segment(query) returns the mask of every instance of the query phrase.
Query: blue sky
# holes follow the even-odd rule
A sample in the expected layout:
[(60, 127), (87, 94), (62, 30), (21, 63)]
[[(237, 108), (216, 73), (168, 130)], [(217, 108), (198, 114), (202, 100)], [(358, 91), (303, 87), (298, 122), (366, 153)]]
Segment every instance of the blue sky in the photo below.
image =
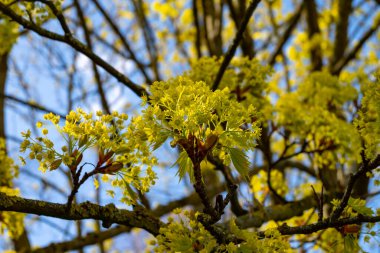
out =
[[(64, 87), (69, 81), (66, 74), (68, 69), (72, 67), (70, 63), (75, 59), (75, 66), (80, 72), (74, 76), (73, 81), (77, 86), (73, 93), (73, 97), (77, 98), (73, 108), (79, 105), (90, 111), (95, 111), (100, 108), (100, 104), (92, 77), (91, 62), (83, 55), (75, 55), (68, 46), (58, 42), (50, 42), (32, 33), (20, 38), (12, 51), (6, 94), (11, 94), (21, 99), (28, 100), (32, 97), (35, 102), (62, 114), (66, 114), (68, 110), (67, 97), (67, 91)], [(45, 222), (36, 222), (34, 216), (30, 215), (26, 219), (25, 223), (30, 232), (29, 234), (32, 244), (42, 246), (54, 241), (67, 240), (75, 236), (75, 228), (74, 223), (46, 217), (41, 217)], [(19, 132), (32, 127), (36, 122), (41, 119), (44, 113), (28, 109), (8, 100), (6, 114), (6, 131), (9, 138), (9, 149), (12, 156), (17, 157), (17, 153), (19, 144), (16, 140), (20, 138)], [(176, 168), (165, 170), (160, 169), (156, 170), (160, 178), (156, 185), (148, 195), (153, 200), (151, 204), (163, 203), (179, 198), (187, 193), (189, 182), (183, 181), (179, 183), (175, 176)], [(107, 90), (107, 97), (111, 103), (111, 109), (137, 113), (141, 110), (139, 106), (140, 100), (136, 95), (115, 80), (100, 70), (105, 81), (105, 86)], [(51, 190), (43, 189), (39, 182), (22, 173), (16, 183), (21, 190), (24, 197), (35, 198), (64, 203), (66, 198)], [(107, 54), (102, 46), (96, 46), (95, 51), (101, 56), (136, 83), (141, 83), (143, 79), (132, 63), (114, 55)], [(38, 165), (32, 162), (20, 170), (28, 170), (53, 182), (68, 192), (66, 176), (57, 171), (40, 175), (37, 169)], [(134, 241), (133, 237), (139, 236), (138, 235), (123, 235), (115, 241), (116, 248), (122, 249), (135, 247), (129, 242)], [(80, 200), (94, 199), (95, 195), (93, 184), (90, 180), (80, 190)], [(168, 163), (172, 164), (175, 160), (175, 151), (167, 144), (159, 151)], [(176, 66), (173, 72), (178, 74), (189, 66), (185, 64)], [(357, 27), (351, 26), (351, 33), (356, 32), (352, 36), (360, 37), (363, 28), (356, 33)], [(115, 201), (102, 193), (102, 204)], [(57, 23), (49, 22), (46, 27), (53, 30), (57, 30)], [(84, 91), (89, 92), (90, 96), (84, 101), (79, 100)], [(369, 202), (370, 206), (377, 207), (378, 198), (372, 198)], [(284, 4), (284, 11), (291, 11), (295, 7), (291, 4)], [(52, 223), (68, 232), (63, 236), (60, 230), (52, 228)], [(91, 231), (91, 221), (85, 221), (85, 231)], [(6, 248), (10, 245), (0, 238), (0, 248)], [(20, 79), (15, 70), (16, 66), (23, 74), (25, 80)], [(99, 26), (99, 17), (94, 16), (93, 21), (95, 27)], [(136, 50), (139, 57), (143, 58), (143, 53)], [(325, 1), (319, 1), (319, 6), (322, 7)], [(94, 154), (89, 154), (89, 158), (95, 159)], [(125, 26), (126, 30), (131, 25), (126, 22)], [(363, 27), (368, 27), (368, 22), (364, 22)], [(173, 41), (169, 41), (168, 43), (174, 46)], [(105, 190), (110, 186), (103, 185)], [(361, 1), (353, 1), (355, 5)], [(107, 1), (102, 1), (106, 7)], [(119, 202), (117, 206), (124, 207)], [(288, 3), (292, 1), (284, 1)]]

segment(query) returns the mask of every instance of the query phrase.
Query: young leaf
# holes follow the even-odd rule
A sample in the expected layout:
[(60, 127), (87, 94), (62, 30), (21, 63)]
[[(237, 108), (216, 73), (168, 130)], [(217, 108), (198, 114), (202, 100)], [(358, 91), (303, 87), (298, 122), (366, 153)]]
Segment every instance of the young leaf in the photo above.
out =
[(152, 144), (153, 146), (153, 150), (156, 150), (157, 149), (167, 140), (171, 133), (172, 132), (164, 130), (160, 132), (159, 131), (158, 135), (155, 140)]
[(357, 252), (357, 251), (359, 248), (357, 241), (357, 239), (351, 234), (344, 236), (344, 253), (348, 253)]
[(234, 140), (234, 141), (240, 145), (245, 145), (240, 147), (250, 149), (255, 147), (255, 145), (254, 140), (248, 140), (246, 136), (245, 132), (241, 131), (231, 131), (226, 134)]
[(246, 177), (248, 174), (249, 167), (250, 163), (249, 164), (248, 158), (245, 154), (243, 150), (236, 148), (228, 148), (228, 151), (230, 155), (231, 159), (232, 162), (237, 171), (244, 177)]
[(348, 202), (348, 206), (349, 206), (355, 211), (360, 214), (368, 216), (372, 216), (374, 213), (372, 209), (368, 207), (365, 206), (365, 201), (360, 199), (350, 198)]
[(193, 169), (191, 160), (188, 156), (186, 152), (187, 151), (182, 151), (179, 156), (176, 162), (174, 163), (172, 167), (174, 167), (177, 163), (178, 165), (178, 172), (175, 174), (178, 175), (180, 180), (185, 176), (186, 172), (189, 173), (190, 177), (190, 179), (193, 183), (193, 172), (192, 174)]

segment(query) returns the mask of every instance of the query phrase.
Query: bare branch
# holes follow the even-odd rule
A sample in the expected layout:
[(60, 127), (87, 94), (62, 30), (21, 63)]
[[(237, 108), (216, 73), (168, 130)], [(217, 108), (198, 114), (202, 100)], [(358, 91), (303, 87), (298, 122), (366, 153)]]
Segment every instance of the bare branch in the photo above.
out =
[(224, 73), (233, 57), (239, 44), (243, 37), (243, 34), (254, 11), (258, 5), (260, 1), (261, 0), (252, 0), (249, 5), (245, 13), (240, 26), (231, 45), (228, 50), (220, 67), (215, 80), (212, 87), (212, 91), (217, 89), (224, 74)]
[(339, 13), (335, 31), (334, 52), (331, 64), (331, 66), (334, 66), (339, 59), (343, 56), (348, 43), (348, 27), (349, 17), (352, 10), (352, 1), (350, 0), (339, 0), (338, 6), (339, 10), (338, 8)]
[(62, 42), (70, 46), (85, 55), (106, 71), (113, 76), (119, 81), (132, 90), (136, 95), (141, 96), (144, 94), (147, 94), (147, 91), (133, 82), (129, 79), (123, 74), (117, 70), (111, 65), (101, 58), (80, 41), (72, 36), (67, 34), (63, 35), (58, 34), (47, 30), (20, 16), (16, 13), (9, 7), (3, 3), (0, 2), (0, 12), (7, 16), (21, 25), (25, 28), (33, 31), (42, 36), (53, 40)]
[[(318, 22), (318, 16), (317, 7), (315, 1), (316, 0), (307, 0), (305, 1), (306, 9), (306, 18), (308, 27), (309, 39), (311, 39), (316, 35), (320, 33), (320, 30)], [(311, 57), (312, 71), (317, 71), (321, 70), (323, 65), (322, 58), (322, 52), (321, 48), (319, 44), (316, 44), (310, 51)]]
[(33, 250), (32, 249), (32, 253), (47, 253), (64, 252), (68, 251), (81, 249), (86, 246), (102, 242), (108, 239), (113, 238), (123, 233), (129, 232), (131, 229), (130, 227), (122, 226), (117, 226), (117, 227), (104, 231), (97, 233), (93, 232), (86, 235), (82, 237), (79, 237), (73, 240), (65, 241), (58, 243), (53, 243), (45, 247)]
[(301, 16), (302, 11), (304, 4), (300, 4), (300, 5), (297, 10), (293, 16), (290, 20), (289, 24), (283, 35), (279, 40), (278, 44), (275, 49), (271, 56), (269, 58), (269, 62), (268, 60), (269, 65), (273, 66), (275, 64), (275, 60), (278, 55), (281, 54), (283, 47), (285, 44), (289, 39), (292, 32), (296, 26)]
[(366, 42), (371, 36), (375, 34), (375, 33), (378, 29), (380, 25), (380, 19), (378, 19), (376, 23), (364, 33), (362, 37), (351, 51), (348, 52), (345, 57), (341, 58), (341, 60), (337, 62), (331, 72), (332, 74), (337, 75), (341, 72), (346, 65), (354, 59), (355, 59), (357, 55)]

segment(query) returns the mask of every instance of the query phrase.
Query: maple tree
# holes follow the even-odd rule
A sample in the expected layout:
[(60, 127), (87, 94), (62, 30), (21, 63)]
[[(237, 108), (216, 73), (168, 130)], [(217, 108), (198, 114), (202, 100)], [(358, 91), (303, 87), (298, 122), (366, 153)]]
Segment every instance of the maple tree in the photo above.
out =
[[(380, 72), (378, 63), (380, 48), (380, 22), (379, 1), (330, 1), (226, 0), (158, 1), (0, 0), (0, 212), (0, 228), (6, 251), (11, 252), (11, 241), (16, 252), (61, 252), (73, 250), (83, 251), (94, 244), (99, 252), (110, 252), (118, 235), (148, 232), (134, 237), (146, 239), (145, 250), (157, 252), (306, 252), (314, 250), (324, 252), (357, 252), (369, 246), (378, 247), (380, 208), (369, 201), (378, 195), (380, 156)], [(47, 245), (35, 245), (30, 241), (32, 226), (26, 220), (35, 215), (75, 222), (74, 235), (63, 241), (52, 241)], [(39, 89), (33, 75), (40, 72), (54, 82), (60, 106), (49, 98), (54, 91), (42, 91), (43, 98), (37, 103), (31, 91)], [(20, 136), (7, 129), (15, 120), (4, 114), (12, 109), (8, 102), (21, 114), (28, 114)], [(60, 197), (47, 197), (26, 186), (35, 179), (45, 193), (51, 192)], [(38, 57), (37, 63), (21, 70), (19, 66), (33, 51)], [(8, 86), (17, 82), (26, 99), (8, 93)], [(9, 148), (11, 139), (17, 143), (17, 152), (9, 152)], [(91, 220), (93, 228), (85, 228), (83, 220)], [(115, 102), (115, 89), (123, 90)], [(160, 189), (166, 189), (166, 198), (160, 197)], [(83, 58), (88, 62), (82, 70)], [(44, 72), (37, 66), (44, 63)], [(40, 81), (44, 87), (52, 84)]]

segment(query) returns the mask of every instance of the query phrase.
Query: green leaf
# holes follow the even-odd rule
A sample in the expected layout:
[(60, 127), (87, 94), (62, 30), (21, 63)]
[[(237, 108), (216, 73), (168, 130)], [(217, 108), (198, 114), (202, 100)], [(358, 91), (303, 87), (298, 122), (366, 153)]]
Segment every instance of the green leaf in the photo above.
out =
[(177, 160), (172, 166), (173, 168), (177, 163), (178, 165), (178, 172), (175, 174), (179, 176), (179, 180), (181, 181), (186, 174), (187, 173), (189, 173), (190, 178), (191, 182), (194, 182), (193, 173), (193, 166), (191, 160), (188, 156), (186, 152), (187, 151), (182, 151), (179, 156)]
[(230, 155), (231, 160), (235, 168), (243, 177), (247, 177), (250, 165), (248, 158), (244, 152), (243, 150), (236, 148), (228, 148), (228, 151)]
[(164, 131), (159, 132), (158, 135), (155, 140), (152, 144), (153, 146), (153, 150), (155, 150), (159, 148), (168, 138), (170, 136), (171, 132), (169, 131), (164, 130)]
[(131, 199), (131, 200), (136, 201), (137, 197), (138, 198), (137, 194), (126, 181), (125, 184), (125, 188), (129, 195)]
[(344, 237), (344, 253), (350, 253), (357, 252), (357, 251), (359, 247), (357, 241), (357, 240), (353, 235), (349, 234)]
[(248, 140), (246, 135), (244, 131), (229, 131), (231, 132), (227, 132), (227, 135), (235, 141), (240, 147), (248, 149), (252, 149), (256, 146), (254, 140)]
[(352, 198), (350, 198), (348, 202), (348, 206), (352, 208), (355, 211), (360, 214), (367, 216), (372, 216), (374, 213), (372, 209), (368, 207), (365, 206), (365, 200), (358, 199)]

